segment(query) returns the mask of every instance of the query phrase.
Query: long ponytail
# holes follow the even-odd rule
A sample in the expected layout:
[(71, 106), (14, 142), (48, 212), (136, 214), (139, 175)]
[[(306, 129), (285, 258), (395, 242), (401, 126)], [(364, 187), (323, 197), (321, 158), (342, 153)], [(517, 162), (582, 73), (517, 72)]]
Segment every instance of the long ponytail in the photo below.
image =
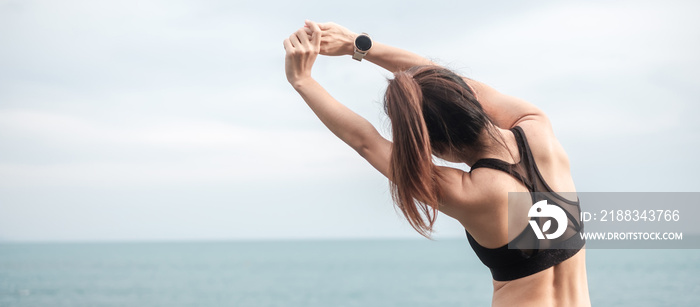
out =
[(389, 80), (384, 102), (385, 110), (392, 123), (393, 142), (390, 165), (391, 194), (394, 201), (414, 229), (424, 236), (429, 237), (438, 212), (438, 200), (442, 198), (438, 181), (439, 174), (436, 167), (432, 162), (434, 152), (437, 156), (448, 155), (462, 160), (476, 152), (491, 150), (503, 150), (496, 147), (487, 147), (482, 136), (487, 137), (512, 155), (501, 136), (495, 132), (496, 127), (484, 110), (471, 89), (461, 76), (448, 69), (437, 66), (427, 65), (412, 67), (405, 71), (395, 73), (393, 80)]
[(437, 182), (437, 168), (432, 162), (432, 150), (427, 126), (423, 114), (423, 93), (420, 87), (411, 74), (404, 72), (397, 72), (394, 79), (389, 82), (385, 97), (385, 106), (387, 114), (391, 119), (393, 139), (390, 168), (390, 183), (392, 199), (404, 215), (412, 227), (423, 236), (429, 237), (436, 219), (438, 210), (439, 189)]

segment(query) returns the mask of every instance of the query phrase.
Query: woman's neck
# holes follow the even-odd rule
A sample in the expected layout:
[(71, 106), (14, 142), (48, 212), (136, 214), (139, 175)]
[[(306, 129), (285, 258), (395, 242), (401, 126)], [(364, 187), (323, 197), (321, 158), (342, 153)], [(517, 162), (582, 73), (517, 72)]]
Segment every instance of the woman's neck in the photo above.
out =
[[(509, 163), (515, 163), (514, 158), (518, 155), (517, 148), (517, 143), (514, 135), (512, 131), (494, 126), (493, 133), (493, 138), (485, 128), (480, 137), (480, 148), (468, 149), (464, 152), (463, 157), (464, 162), (471, 167), (477, 161), (481, 159), (488, 158), (500, 159)], [(508, 147), (506, 148), (502, 145), (504, 144)]]

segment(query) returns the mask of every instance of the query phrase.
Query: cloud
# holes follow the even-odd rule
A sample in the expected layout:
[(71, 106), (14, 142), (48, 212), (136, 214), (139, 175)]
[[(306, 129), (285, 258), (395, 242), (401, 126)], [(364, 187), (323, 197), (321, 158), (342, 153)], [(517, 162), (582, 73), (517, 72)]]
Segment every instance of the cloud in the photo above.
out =
[[(397, 216), (371, 211), (377, 205), (387, 205), (386, 180), (324, 127), (284, 79), (281, 41), (307, 18), (338, 22), (355, 31), (369, 31), (376, 40), (435, 58), (508, 94), (531, 101), (550, 114), (556, 132), (571, 156), (578, 187), (588, 191), (613, 190), (624, 182), (623, 189), (691, 189), (696, 168), (686, 162), (697, 156), (698, 105), (699, 25), (694, 15), (700, 5), (693, 2), (581, 2), (535, 4), (515, 0), (505, 5), (486, 2), (424, 3), (408, 6), (398, 2), (377, 3), (370, 12), (361, 7), (342, 8), (320, 1), (301, 7), (291, 2), (242, 4), (228, 1), (198, 2), (137, 1), (115, 2), (65, 1), (0, 1), (0, 170), (2, 235), (8, 238), (103, 238), (145, 238), (280, 237), (293, 231), (302, 238), (321, 233), (336, 236), (397, 234), (388, 229)], [(313, 74), (336, 98), (375, 124), (381, 133), (389, 131), (380, 107), (386, 72), (370, 63), (336, 57), (319, 59)], [(667, 155), (670, 149), (676, 158), (654, 172), (672, 180), (650, 181), (645, 165)], [(180, 226), (202, 211), (207, 212), (198, 225), (185, 230)], [(134, 225), (132, 233), (115, 232), (125, 220)], [(357, 229), (357, 220), (374, 224)], [(453, 233), (464, 236), (459, 224)]]
[(151, 118), (151, 122), (130, 126), (112, 125), (61, 114), (16, 110), (0, 112), (0, 130), (4, 139), (13, 139), (10, 151), (41, 151), (50, 155), (54, 152), (67, 152), (67, 158), (63, 161), (51, 163), (39, 163), (30, 161), (0, 164), (2, 185), (70, 185), (74, 186), (135, 185), (158, 185), (196, 183), (262, 181), (271, 177), (279, 179), (321, 178), (339, 173), (348, 175), (357, 174), (357, 164), (364, 163), (358, 155), (329, 132), (325, 131), (283, 129), (258, 129), (215, 121), (196, 121), (185, 118)]
[(520, 76), (527, 74), (527, 78), (519, 78), (522, 83), (529, 84), (541, 78), (550, 79), (558, 76), (575, 74), (597, 74), (601, 72), (635, 72), (659, 65), (698, 63), (695, 55), (700, 46), (700, 41), (689, 39), (689, 33), (699, 33), (698, 23), (687, 3), (671, 2), (661, 5), (649, 2), (634, 3), (616, 2), (572, 2), (539, 7), (514, 16), (506, 15), (481, 25), (478, 31), (467, 32), (458, 43), (461, 48), (457, 48), (449, 41), (443, 42), (451, 48), (437, 48), (451, 53), (460, 52), (467, 61), (470, 66), (488, 67), (496, 71), (511, 71)]
[(689, 37), (700, 37), (700, 24), (692, 12), (700, 5), (677, 1), (668, 3), (618, 1), (614, 2), (571, 2), (535, 7), (518, 14), (502, 14), (482, 23), (478, 28), (463, 32), (455, 41), (446, 40), (433, 49), (434, 54), (446, 55), (447, 63), (471, 77), (491, 85), (504, 92), (530, 101), (546, 111), (555, 123), (558, 135), (567, 137), (614, 138), (658, 132), (672, 132), (679, 129), (690, 129), (697, 124), (687, 116), (700, 110), (696, 105), (698, 80), (693, 71), (700, 69), (700, 41)]

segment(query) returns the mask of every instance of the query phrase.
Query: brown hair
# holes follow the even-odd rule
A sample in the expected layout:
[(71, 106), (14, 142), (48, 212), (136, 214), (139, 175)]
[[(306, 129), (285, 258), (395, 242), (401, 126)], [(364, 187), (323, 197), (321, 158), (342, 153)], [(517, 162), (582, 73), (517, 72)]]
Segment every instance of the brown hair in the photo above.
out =
[(436, 219), (440, 194), (437, 168), (432, 161), (432, 154), (463, 154), (465, 149), (480, 148), (479, 137), (486, 127), (489, 136), (494, 137), (492, 129), (493, 125), (472, 91), (462, 78), (448, 69), (437, 66), (415, 66), (406, 71), (397, 72), (389, 82), (384, 101), (385, 110), (391, 121), (393, 140), (390, 166), (391, 192), (392, 198), (412, 227), (422, 235), (428, 238)]

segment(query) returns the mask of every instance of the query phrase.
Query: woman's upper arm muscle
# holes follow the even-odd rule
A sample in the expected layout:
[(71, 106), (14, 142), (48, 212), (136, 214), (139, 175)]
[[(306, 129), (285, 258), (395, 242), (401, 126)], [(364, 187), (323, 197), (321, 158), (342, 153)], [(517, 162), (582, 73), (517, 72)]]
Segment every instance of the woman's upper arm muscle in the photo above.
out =
[(472, 88), (478, 101), (480, 102), (486, 113), (498, 127), (505, 129), (510, 129), (525, 120), (542, 120), (546, 121), (546, 116), (541, 110), (532, 104), (522, 99), (512, 96), (504, 94), (481, 82), (472, 79), (464, 78), (465, 82)]
[(463, 170), (442, 166), (437, 167), (439, 173), (438, 180), (441, 192), (441, 204), (454, 209), (456, 208), (463, 213), (472, 212), (478, 206), (488, 202), (488, 194), (490, 189), (480, 186), (476, 182), (472, 180), (471, 173), (462, 171)]
[(361, 147), (354, 149), (376, 169), (386, 177), (390, 179), (390, 164), (391, 158), (392, 142), (382, 137), (379, 133), (377, 132), (367, 140), (363, 141)]

